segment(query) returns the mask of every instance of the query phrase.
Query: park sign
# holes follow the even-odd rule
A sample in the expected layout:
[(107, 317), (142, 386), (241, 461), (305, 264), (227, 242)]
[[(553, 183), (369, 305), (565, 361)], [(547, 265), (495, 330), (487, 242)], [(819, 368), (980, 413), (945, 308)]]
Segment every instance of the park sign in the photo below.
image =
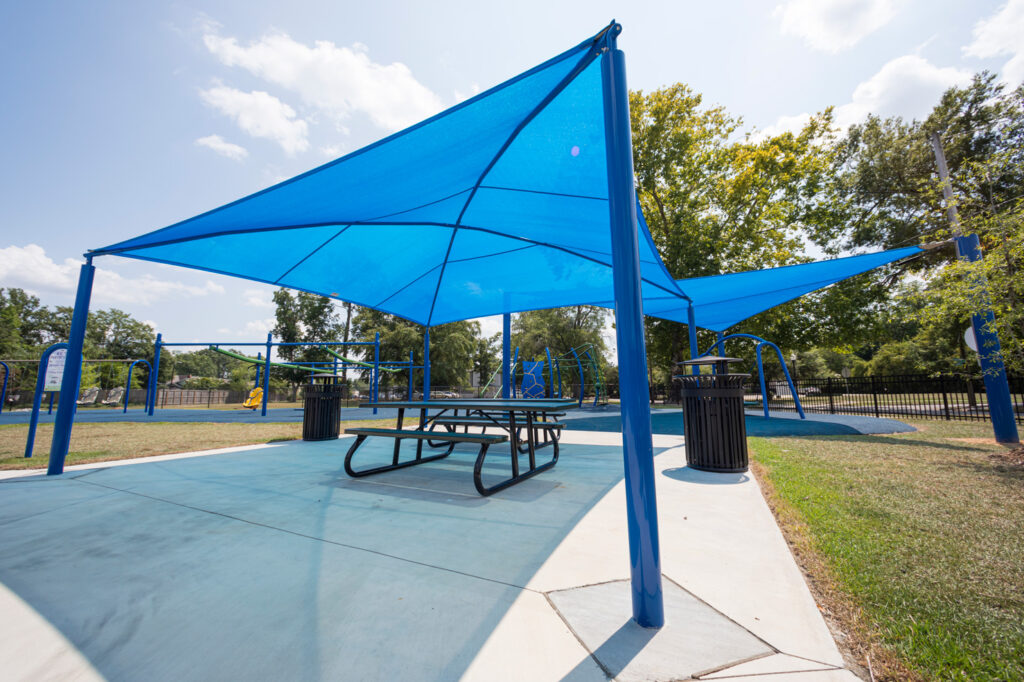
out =
[(46, 371), (44, 381), (44, 391), (60, 391), (66, 362), (67, 350), (62, 348), (54, 351), (49, 356), (46, 367)]
[(965, 330), (964, 335), (964, 340), (967, 346), (972, 350), (977, 353), (978, 351), (978, 346), (976, 336), (972, 325)]

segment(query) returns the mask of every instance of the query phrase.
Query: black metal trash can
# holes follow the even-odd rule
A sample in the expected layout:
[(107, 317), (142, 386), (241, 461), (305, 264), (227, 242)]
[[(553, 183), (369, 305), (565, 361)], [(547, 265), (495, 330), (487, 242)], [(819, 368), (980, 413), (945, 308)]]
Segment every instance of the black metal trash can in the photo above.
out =
[(709, 375), (677, 375), (680, 381), (687, 465), (692, 468), (706, 471), (728, 473), (744, 472), (748, 470), (748, 455), (746, 437), (744, 401), (744, 383), (750, 374), (727, 374), (727, 364), (734, 358), (704, 357), (678, 364), (687, 365), (714, 364), (718, 373)]
[(304, 388), (303, 441), (312, 441), (336, 439), (340, 436), (341, 411), (345, 385), (337, 383), (337, 377), (332, 374), (311, 375), (310, 382)]

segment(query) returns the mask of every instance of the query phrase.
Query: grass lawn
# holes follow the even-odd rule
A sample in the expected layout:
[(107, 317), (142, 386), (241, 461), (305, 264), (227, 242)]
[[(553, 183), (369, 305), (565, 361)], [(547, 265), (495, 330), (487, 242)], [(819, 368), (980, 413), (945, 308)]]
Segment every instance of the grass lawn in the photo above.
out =
[[(301, 438), (302, 423), (269, 423), (265, 424), (156, 422), (152, 423), (83, 423), (74, 425), (67, 465), (80, 464), (236, 446)], [(33, 456), (27, 460), (24, 456), (28, 425), (0, 425), (0, 470), (42, 468), (47, 466), (53, 427), (48, 425), (38, 425)], [(393, 419), (344, 422), (343, 428), (353, 426), (393, 426)]]
[(885, 436), (840, 436), (749, 440), (755, 471), (798, 558), (808, 573), (826, 616), (848, 635), (851, 652), (866, 669), (869, 655), (875, 679), (1024, 680), (1024, 467), (1019, 456), (1007, 459), (1008, 448), (995, 444), (988, 423), (913, 421), (920, 432)]

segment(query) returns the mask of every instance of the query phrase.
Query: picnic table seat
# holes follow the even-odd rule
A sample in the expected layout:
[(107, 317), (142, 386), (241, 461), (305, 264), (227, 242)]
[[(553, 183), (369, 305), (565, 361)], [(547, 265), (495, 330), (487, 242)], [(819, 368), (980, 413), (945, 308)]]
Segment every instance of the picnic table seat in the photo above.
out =
[[(474, 484), (478, 492), (483, 496), (489, 495), (519, 480), (517, 463), (513, 468), (515, 472), (513, 478), (491, 487), (484, 486), (482, 480), (482, 467), (488, 448), (492, 445), (507, 442), (510, 438), (505, 434), (461, 434), (451, 433), (444, 435), (448, 445), (443, 453), (423, 457), (422, 442), (437, 438), (438, 434), (430, 431), (365, 427), (345, 428), (345, 434), (357, 436), (344, 459), (344, 467), (347, 474), (353, 477), (362, 477), (378, 473), (399, 469), (445, 458), (450, 455), (457, 443), (472, 443), (480, 445), (474, 469)], [(360, 470), (353, 469), (352, 458), (365, 439), (370, 436), (394, 437), (395, 441), (391, 464)], [(415, 458), (401, 462), (400, 457), (400, 442), (407, 439), (418, 441)]]

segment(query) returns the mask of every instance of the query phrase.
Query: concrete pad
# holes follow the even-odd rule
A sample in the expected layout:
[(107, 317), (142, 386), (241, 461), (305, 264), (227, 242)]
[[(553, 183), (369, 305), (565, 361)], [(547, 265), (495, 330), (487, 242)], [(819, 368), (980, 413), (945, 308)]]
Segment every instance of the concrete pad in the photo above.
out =
[(528, 680), (532, 682), (555, 681), (567, 679), (605, 681), (605, 674), (551, 606), (544, 596), (530, 591), (523, 591), (505, 614), (461, 678), (465, 681), (495, 682)]
[(837, 670), (837, 668), (817, 662), (782, 654), (775, 654), (699, 676), (701, 680), (706, 680), (765, 675), (777, 675), (783, 673), (800, 673)]
[(685, 467), (685, 452), (677, 448), (654, 460), (658, 474), (659, 519), (662, 542), (662, 569), (666, 575), (784, 653), (819, 661), (828, 665), (843, 666), (842, 657), (755, 479), (751, 474), (720, 474), (698, 471)]
[(773, 648), (674, 584), (666, 582), (663, 586), (666, 624), (658, 630), (642, 628), (631, 619), (631, 589), (628, 580), (553, 592), (548, 597), (575, 633), (610, 677), (623, 682), (670, 680), (694, 676), (706, 670), (774, 653)]
[(74, 645), (70, 642), (44, 618), (15, 594), (0, 583), (0, 638), (5, 654), (0, 665), (5, 680), (31, 680), (35, 682), (100, 682), (104, 679)]

